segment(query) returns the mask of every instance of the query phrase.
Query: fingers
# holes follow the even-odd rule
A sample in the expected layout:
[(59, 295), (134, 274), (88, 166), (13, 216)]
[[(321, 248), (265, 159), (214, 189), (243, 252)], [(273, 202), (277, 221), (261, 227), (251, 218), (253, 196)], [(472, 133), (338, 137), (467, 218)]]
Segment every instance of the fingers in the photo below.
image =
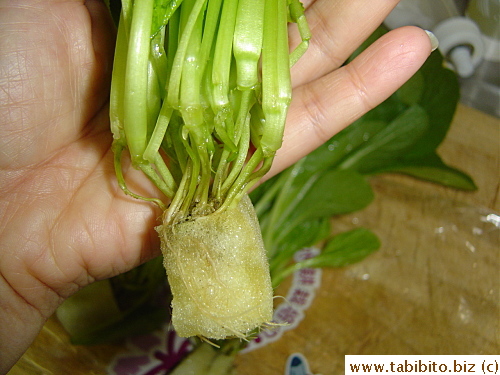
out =
[(320, 78), (295, 89), (286, 127), (283, 147), (278, 151), (270, 176), (284, 169), (322, 144), (338, 132), (386, 99), (417, 71), (431, 52), (431, 42), (425, 31), (415, 27), (405, 27), (391, 32), (383, 36), (349, 64)]
[[(357, 47), (382, 23), (385, 18), (396, 5), (399, 0), (374, 0), (370, 1), (362, 0), (318, 0), (307, 6), (306, 15), (312, 35), (308, 50), (292, 69), (292, 78), (294, 87), (313, 80), (341, 66)], [(293, 46), (300, 42), (300, 37), (296, 29), (292, 27), (290, 34), (291, 45)]]

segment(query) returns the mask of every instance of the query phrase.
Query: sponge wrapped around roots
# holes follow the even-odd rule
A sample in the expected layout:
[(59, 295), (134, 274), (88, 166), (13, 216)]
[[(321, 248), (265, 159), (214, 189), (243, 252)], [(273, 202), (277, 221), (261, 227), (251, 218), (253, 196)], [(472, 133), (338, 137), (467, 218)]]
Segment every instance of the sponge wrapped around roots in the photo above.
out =
[(273, 295), (268, 262), (257, 218), (250, 198), (246, 194), (236, 207), (231, 207), (223, 211), (175, 224), (164, 224), (157, 228), (161, 239), (164, 262), (173, 296), (172, 307), (172, 321), (177, 334), (183, 337), (198, 336), (214, 339), (233, 337), (245, 338), (249, 333), (271, 321), (273, 312)]

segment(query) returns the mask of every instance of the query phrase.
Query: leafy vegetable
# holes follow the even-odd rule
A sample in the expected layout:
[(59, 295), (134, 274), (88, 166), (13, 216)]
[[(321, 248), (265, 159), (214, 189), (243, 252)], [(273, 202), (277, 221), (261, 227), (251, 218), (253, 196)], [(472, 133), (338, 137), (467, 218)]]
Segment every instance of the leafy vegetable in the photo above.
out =
[[(263, 227), (264, 241), (269, 255), (273, 285), (278, 285), (289, 273), (306, 265), (302, 264), (290, 265), (290, 259), (298, 248), (312, 245), (329, 237), (329, 230), (325, 230), (325, 223), (332, 216), (358, 210), (369, 204), (373, 198), (373, 193), (365, 177), (370, 175), (387, 172), (403, 173), (419, 178), (459, 189), (472, 190), (476, 188), (471, 178), (459, 170), (445, 164), (435, 150), (443, 140), (449, 128), (458, 100), (458, 82), (454, 73), (444, 67), (442, 56), (436, 50), (421, 69), (391, 97), (284, 172), (258, 187), (251, 195)], [(368, 254), (379, 246), (378, 241), (368, 231), (351, 232), (354, 239), (359, 235), (360, 244), (364, 244), (361, 254)], [(326, 257), (319, 256), (317, 260), (308, 262), (306, 267), (340, 266), (341, 255), (335, 252)], [(361, 48), (366, 48), (371, 42), (387, 31), (381, 26)], [(353, 254), (357, 248), (353, 239)]]
[[(436, 50), (415, 76), (387, 100), (294, 165), (256, 188), (251, 195), (260, 224), (271, 270), (272, 285), (277, 286), (289, 275), (296, 270), (307, 267), (344, 267), (361, 260), (378, 249), (382, 245), (376, 235), (367, 228), (355, 228), (332, 236), (331, 217), (365, 208), (372, 200), (374, 195), (369, 183), (369, 177), (374, 174), (388, 172), (402, 173), (455, 188), (471, 190), (475, 188), (474, 181), (464, 173), (445, 164), (435, 150), (443, 140), (449, 128), (458, 99), (457, 76), (442, 66), (442, 56)], [(205, 344), (200, 344), (195, 352), (177, 371), (187, 371), (195, 366), (210, 366), (219, 356), (224, 368), (219, 374), (227, 373), (230, 367), (227, 363), (244, 344), (238, 340), (220, 340), (221, 349), (216, 351)], [(297, 249), (318, 244), (323, 249), (317, 257), (297, 262), (291, 261)], [(129, 321), (134, 327), (134, 321), (126, 311), (117, 314), (122, 323), (110, 326), (125, 335)], [(144, 277), (131, 271), (129, 288), (134, 281), (139, 289), (150, 290), (155, 283), (150, 284)], [(384, 28), (379, 28), (362, 48), (385, 32)], [(258, 131), (261, 124), (250, 124)], [(107, 336), (111, 333), (103, 329), (100, 333)], [(111, 306), (123, 305), (112, 300)], [(153, 265), (159, 267), (159, 261)], [(114, 299), (120, 298), (116, 293)], [(70, 303), (81, 303), (75, 300)]]
[[(281, 146), (286, 116), (291, 99), (290, 68), (306, 50), (310, 34), (300, 0), (122, 0), (111, 88), (110, 113), (116, 176), (122, 190), (133, 197), (156, 203), (163, 211), (162, 224), (157, 227), (173, 297), (172, 306), (172, 321), (180, 335), (219, 339), (229, 336), (244, 338), (254, 329), (269, 323), (272, 317), (272, 289), (268, 266), (259, 228), (247, 193), (270, 168), (276, 152)], [(128, 189), (122, 169), (122, 155), (127, 150), (133, 166), (143, 172), (164, 195), (164, 199), (140, 196)], [(288, 43), (288, 20), (296, 24), (303, 41), (290, 54)]]
[[(388, 129), (392, 127), (392, 140), (387, 148), (381, 147), (382, 152), (392, 149), (400, 152), (393, 152), (388, 160), (383, 161), (384, 155), (374, 155), (375, 162), (367, 163), (367, 159), (359, 162), (355, 168), (362, 173), (369, 174), (391, 172), (402, 173), (447, 186), (467, 190), (475, 190), (476, 186), (471, 178), (459, 170), (445, 164), (435, 151), (445, 138), (451, 124), (459, 98), (459, 84), (455, 73), (443, 66), (443, 56), (436, 50), (427, 60), (420, 70), (393, 95), (383, 103), (368, 113), (338, 135), (356, 139), (363, 146), (357, 150), (359, 144), (353, 143), (353, 148), (362, 153), (366, 153), (366, 148), (374, 147), (369, 144), (380, 139), (372, 136), (373, 123), (378, 123), (381, 129)], [(350, 59), (352, 59), (377, 38), (387, 31), (381, 26)], [(420, 119), (415, 118), (407, 121), (408, 117), (403, 118), (404, 122), (396, 120), (411, 108), (419, 113)], [(363, 132), (366, 127), (366, 144), (358, 138)], [(360, 156), (353, 154), (347, 164), (357, 160)]]
[(360, 261), (373, 252), (379, 249), (380, 242), (377, 236), (372, 232), (365, 228), (358, 228), (336, 235), (323, 247), (321, 252), (318, 256), (295, 263), (282, 271), (272, 280), (277, 286), (284, 279), (291, 274), (296, 271), (303, 268), (316, 268), (343, 267)]
[[(326, 171), (321, 167), (322, 163), (314, 164), (308, 163), (309, 155), (273, 180), (259, 188), (268, 192), (276, 192), (275, 196), (266, 195), (256, 202), (256, 209), (260, 214), (260, 219), (265, 226), (263, 230), (264, 242), (270, 258), (270, 267), (272, 277), (284, 267), (296, 251), (303, 247), (311, 245), (329, 235), (330, 230), (324, 230), (324, 225), (328, 223), (328, 219), (332, 216), (359, 210), (369, 204), (373, 198), (373, 193), (367, 181), (356, 171), (335, 169)], [(272, 198), (272, 207), (264, 211), (261, 206)], [(304, 228), (309, 233), (296, 242), (297, 236), (304, 234)], [(270, 184), (280, 186), (280, 190), (269, 188)], [(314, 158), (314, 151), (310, 158)]]

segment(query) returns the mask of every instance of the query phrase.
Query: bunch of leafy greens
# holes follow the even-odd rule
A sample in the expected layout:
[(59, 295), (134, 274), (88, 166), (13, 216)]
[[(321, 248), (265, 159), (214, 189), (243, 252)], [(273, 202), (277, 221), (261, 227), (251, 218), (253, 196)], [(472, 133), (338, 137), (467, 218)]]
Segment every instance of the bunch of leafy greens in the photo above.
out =
[[(179, 336), (223, 339), (236, 336), (245, 339), (253, 330), (271, 323), (273, 312), (273, 293), (266, 254), (257, 217), (248, 193), (270, 169), (277, 150), (281, 147), (286, 118), (292, 95), (290, 69), (307, 50), (311, 36), (301, 0), (121, 0), (110, 91), (109, 113), (116, 179), (123, 193), (158, 205), (163, 212), (156, 227), (172, 297), (172, 323)], [(162, 195), (158, 197), (143, 196), (130, 189), (124, 171), (130, 167), (142, 171), (142, 178), (148, 178)], [(297, 29), (301, 41), (290, 51), (289, 30)]]
[[(291, 273), (303, 267), (342, 267), (359, 261), (380, 247), (380, 240), (367, 228), (357, 228), (331, 237), (330, 225), (332, 217), (363, 209), (374, 199), (368, 176), (387, 172), (404, 174), (453, 188), (468, 190), (477, 189), (471, 178), (459, 170), (445, 164), (435, 151), (448, 132), (459, 98), (458, 81), (454, 73), (443, 66), (443, 56), (436, 50), (417, 73), (391, 97), (297, 163), (258, 187), (250, 194), (259, 218), (270, 263), (273, 285), (277, 286)], [(166, 282), (160, 260), (156, 259), (124, 275), (100, 282), (91, 290), (83, 291), (66, 301), (57, 312), (65, 327), (70, 327), (73, 342), (79, 344), (94, 344), (145, 332), (158, 327), (168, 319), (167, 304), (158, 306), (154, 297)], [(205, 359), (190, 362), (207, 364), (206, 356), (210, 355), (209, 363), (217, 358), (230, 366), (232, 356), (245, 345), (228, 340), (221, 343), (221, 356), (202, 345), (195, 353)], [(314, 258), (295, 263), (290, 261), (298, 249), (323, 242), (322, 252)], [(102, 313), (105, 294), (113, 313), (95, 323), (91, 316)], [(353, 55), (352, 59), (387, 30), (381, 26)], [(92, 297), (97, 289), (101, 289), (99, 301)], [(98, 308), (82, 307), (84, 303), (97, 304)], [(70, 322), (78, 321), (77, 327)]]

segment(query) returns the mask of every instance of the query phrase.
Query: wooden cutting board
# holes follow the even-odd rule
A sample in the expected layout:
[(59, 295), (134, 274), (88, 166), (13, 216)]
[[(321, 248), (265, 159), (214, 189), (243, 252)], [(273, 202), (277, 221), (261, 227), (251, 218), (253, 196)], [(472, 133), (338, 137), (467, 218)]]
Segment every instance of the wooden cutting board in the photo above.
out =
[[(311, 305), (296, 328), (285, 332), (279, 340), (265, 347), (239, 356), (236, 363), (239, 375), (283, 374), (286, 360), (292, 353), (299, 352), (306, 356), (313, 373), (325, 375), (343, 374), (345, 354), (498, 354), (500, 350), (500, 228), (494, 224), (495, 215), (500, 214), (500, 120), (460, 104), (449, 134), (438, 152), (446, 162), (465, 171), (473, 177), (478, 187), (477, 192), (461, 192), (403, 176), (387, 175), (375, 177), (371, 180), (376, 196), (375, 201), (363, 211), (337, 218), (332, 223), (333, 232), (339, 232), (356, 227), (365, 226), (376, 232), (382, 242), (381, 249), (362, 262), (346, 268), (323, 270), (321, 284)], [(96, 347), (78, 347), (70, 345), (66, 334), (56, 319), (50, 319), (31, 347), (8, 375), (41, 374), (105, 374), (107, 365), (113, 356), (125, 350), (120, 345), (103, 345)], [(286, 295), (290, 285), (287, 281), (277, 291), (277, 295)]]

